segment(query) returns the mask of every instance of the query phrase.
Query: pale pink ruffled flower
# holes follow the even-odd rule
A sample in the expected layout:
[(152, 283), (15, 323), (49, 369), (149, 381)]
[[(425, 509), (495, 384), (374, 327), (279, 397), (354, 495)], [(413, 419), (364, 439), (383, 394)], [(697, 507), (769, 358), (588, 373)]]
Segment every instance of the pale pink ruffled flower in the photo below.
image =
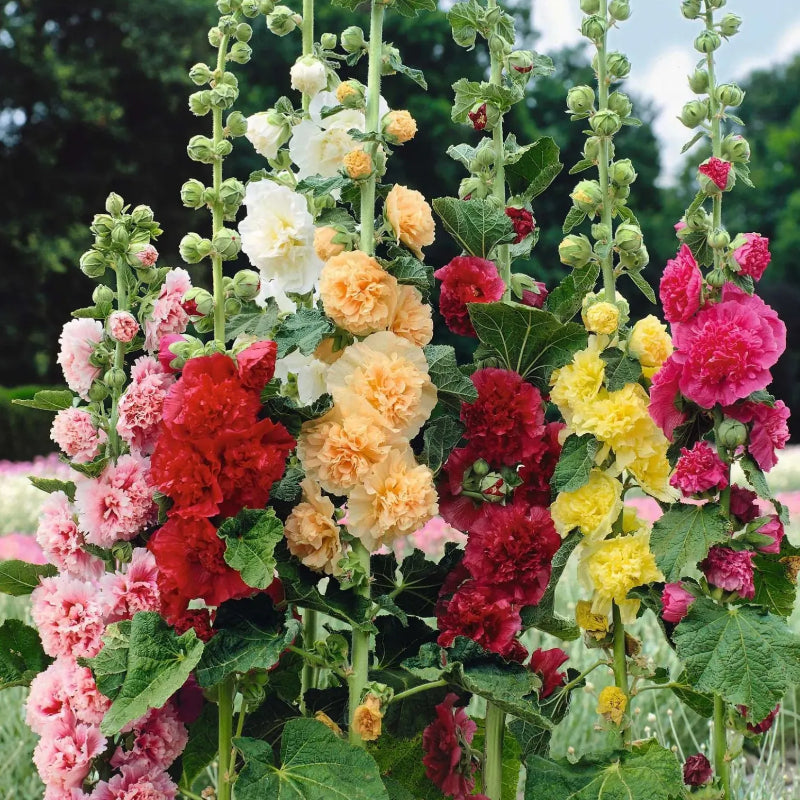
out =
[(121, 774), (113, 777), (108, 781), (100, 781), (91, 796), (91, 800), (174, 800), (177, 793), (177, 787), (170, 777), (165, 772), (147, 767), (143, 762), (121, 767)]
[(88, 411), (77, 408), (61, 409), (56, 415), (51, 428), (50, 437), (69, 458), (78, 463), (86, 463), (91, 461), (99, 455), (101, 446), (107, 441), (106, 431), (96, 428)]
[(43, 800), (90, 800), (90, 795), (86, 794), (80, 787), (63, 788), (52, 786), (46, 786)]
[(57, 360), (62, 369), (66, 382), (70, 388), (85, 400), (89, 399), (88, 393), (92, 383), (100, 374), (100, 368), (91, 365), (89, 360), (95, 347), (103, 339), (103, 326), (99, 321), (85, 318), (71, 320), (66, 323), (59, 338), (60, 350)]
[(135, 317), (129, 312), (125, 311), (115, 311), (109, 316), (108, 323), (109, 330), (113, 339), (122, 343), (129, 343), (134, 339), (139, 330), (139, 324)]
[(103, 570), (103, 562), (87, 553), (83, 548), (85, 542), (76, 522), (67, 496), (59, 491), (49, 495), (43, 503), (36, 533), (36, 539), (49, 561), (57, 567), (59, 571), (69, 573), (77, 577), (99, 577)]
[(111, 760), (111, 765), (118, 768), (127, 765), (145, 765), (154, 770), (165, 770), (175, 761), (185, 748), (188, 740), (188, 731), (180, 719), (174, 704), (170, 701), (159, 709), (152, 709), (133, 725), (135, 736), (132, 749), (128, 751), (118, 748)]
[(124, 441), (129, 444), (132, 450), (143, 455), (152, 454), (161, 425), (164, 400), (170, 387), (174, 382), (174, 377), (154, 358), (142, 355), (134, 364), (131, 371), (131, 382), (119, 403), (119, 415), (116, 429)]
[(149, 524), (155, 521), (156, 508), (153, 501), (154, 488), (149, 479), (149, 462), (140, 456), (127, 454), (120, 457), (116, 464), (109, 464), (98, 479), (78, 478), (75, 501), (80, 529), (84, 532), (86, 542), (108, 548), (119, 540), (130, 540)]
[(190, 318), (182, 306), (183, 297), (191, 287), (191, 280), (188, 272), (180, 267), (170, 271), (167, 275), (158, 298), (156, 299), (152, 313), (145, 323), (145, 347), (149, 352), (158, 352), (160, 338), (167, 334), (179, 334), (184, 333)]
[(32, 617), (39, 631), (45, 652), (51, 656), (94, 657), (102, 647), (101, 638), (105, 629), (104, 619), (107, 609), (104, 599), (96, 584), (88, 583), (66, 575), (42, 579), (41, 583), (32, 593)]
[(106, 749), (106, 739), (100, 732), (99, 727), (76, 722), (74, 718), (60, 720), (47, 730), (34, 751), (33, 760), (44, 783), (49, 786), (64, 790), (80, 786), (90, 771), (92, 760)]
[(156, 264), (159, 254), (156, 248), (152, 244), (148, 244), (143, 249), (136, 253), (136, 257), (142, 266), (146, 268), (152, 267)]
[(108, 618), (109, 622), (132, 618), (135, 613), (142, 611), (160, 611), (161, 607), (160, 594), (157, 582), (158, 572), (154, 555), (145, 548), (135, 548), (131, 560), (124, 571), (105, 575), (102, 581), (104, 590), (110, 610)]

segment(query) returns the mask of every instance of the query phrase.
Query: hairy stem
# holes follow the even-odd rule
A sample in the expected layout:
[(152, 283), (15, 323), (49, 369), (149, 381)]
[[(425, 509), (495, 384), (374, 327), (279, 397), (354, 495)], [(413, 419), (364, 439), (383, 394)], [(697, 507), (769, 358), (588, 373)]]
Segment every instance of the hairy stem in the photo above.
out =
[(502, 764), (503, 744), (506, 714), (491, 702), (487, 701), (485, 725), (484, 764), (483, 774), (484, 784), (484, 794), (491, 800), (502, 800)]
[[(115, 386), (111, 391), (112, 402), (109, 420), (108, 438), (110, 455), (115, 459), (121, 454), (121, 440), (117, 431), (118, 411), (119, 400), (123, 389)], [(115, 269), (116, 275), (117, 307), (119, 311), (128, 311), (128, 301), (125, 277), (125, 272), (128, 268), (123, 259), (119, 259)], [(124, 370), (125, 345), (117, 340), (115, 347), (114, 362), (114, 369)]]
[[(625, 640), (625, 631), (619, 608), (616, 603), (612, 603), (613, 627), (613, 670), (615, 686), (623, 692), (629, 698), (629, 689)], [(625, 746), (629, 745), (629, 726), (624, 726), (622, 734), (622, 739)]]
[[(613, 241), (613, 224), (609, 177), (611, 137), (603, 136), (600, 140), (600, 151), (598, 163), (599, 179), (603, 200), (601, 223), (608, 232), (609, 242)], [(603, 111), (608, 109), (609, 90), (610, 82), (608, 74), (606, 61), (607, 45), (607, 32), (605, 32), (601, 42), (597, 48), (597, 55), (598, 67), (597, 73), (598, 87), (598, 110)], [(613, 264), (613, 251), (609, 249), (608, 253), (601, 261), (602, 275), (606, 301), (614, 303), (616, 299), (615, 280)], [(608, 19), (608, 0), (601, 0), (598, 14), (604, 19)]]
[[(362, 629), (353, 628), (352, 633), (351, 672), (348, 680), (349, 696), (349, 740), (351, 744), (363, 745), (362, 739), (354, 729), (353, 722), (355, 711), (361, 701), (368, 678), (369, 662), (370, 634)], [(354, 542), (353, 548), (361, 564), (369, 576), (370, 564), (370, 553), (360, 542)], [(368, 584), (364, 593), (369, 594)]]
[(715, 771), (723, 790), (723, 800), (731, 800), (730, 770), (727, 755), (727, 734), (725, 722), (726, 711), (724, 701), (721, 696), (714, 694), (714, 721), (713, 730), (714, 764)]
[[(313, 54), (314, 28), (314, 0), (303, 0), (302, 45), (302, 53), (304, 56)], [(311, 97), (304, 92), (302, 99), (303, 110), (308, 113)]]
[[(721, 157), (722, 149), (722, 136), (721, 125), (722, 107), (716, 96), (716, 88), (717, 84), (714, 53), (709, 51), (706, 55), (706, 60), (709, 84), (708, 90), (709, 96), (709, 105), (711, 116), (711, 132), (712, 156)], [(722, 192), (713, 196), (712, 223), (715, 231), (722, 227)], [(714, 20), (713, 15), (713, 10), (706, 2), (706, 11), (705, 16), (706, 28), (713, 31)], [(720, 266), (721, 253), (719, 249), (714, 248), (714, 264), (715, 268)]]
[[(308, 650), (313, 647), (315, 641), (317, 636), (318, 624), (318, 615), (316, 610), (312, 609), (304, 609), (303, 614), (303, 643), (304, 649)], [(302, 681), (301, 710), (305, 715), (305, 694), (310, 689), (316, 688), (317, 668), (315, 664), (305, 659), (302, 671)]]
[(398, 702), (419, 693), (427, 691), (447, 685), (447, 680), (441, 679), (428, 683), (422, 684), (399, 693), (393, 696), (390, 703)]
[(219, 712), (218, 735), (218, 754), (219, 760), (216, 795), (218, 800), (231, 800), (232, 780), (232, 761), (231, 757), (233, 732), (233, 718), (234, 712), (233, 705), (235, 690), (235, 681), (233, 676), (229, 676), (218, 686), (218, 708)]

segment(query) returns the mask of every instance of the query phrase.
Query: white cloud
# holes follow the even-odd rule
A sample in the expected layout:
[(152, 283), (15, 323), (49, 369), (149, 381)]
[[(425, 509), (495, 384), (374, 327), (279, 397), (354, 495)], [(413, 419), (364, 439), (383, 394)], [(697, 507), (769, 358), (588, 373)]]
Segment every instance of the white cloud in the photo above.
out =
[(735, 75), (736, 79), (741, 79), (754, 70), (763, 68), (772, 64), (784, 63), (800, 52), (800, 22), (797, 22), (786, 30), (778, 40), (777, 44), (774, 48), (766, 50), (763, 55), (743, 59), (738, 63)]
[(582, 40), (580, 30), (581, 14), (577, 5), (569, 0), (536, 0), (533, 4), (533, 25), (536, 31), (540, 33), (541, 37), (537, 42), (537, 50), (546, 54), (565, 46), (572, 45)]

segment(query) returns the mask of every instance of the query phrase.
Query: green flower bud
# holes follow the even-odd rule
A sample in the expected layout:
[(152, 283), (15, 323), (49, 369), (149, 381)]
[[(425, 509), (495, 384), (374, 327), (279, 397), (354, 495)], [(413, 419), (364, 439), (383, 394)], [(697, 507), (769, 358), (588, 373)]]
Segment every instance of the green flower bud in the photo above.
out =
[(244, 42), (238, 41), (233, 44), (227, 57), (229, 61), (239, 64), (246, 64), (251, 60), (252, 54), (252, 48)]
[(620, 251), (632, 253), (638, 252), (642, 248), (643, 242), (643, 237), (640, 228), (636, 225), (628, 223), (624, 223), (618, 226), (615, 237), (615, 244)]
[(235, 32), (237, 22), (234, 16), (229, 14), (221, 16), (218, 22), (218, 27), (224, 35), (232, 36)]
[(710, 8), (715, 9), (723, 8), (726, 4), (727, 0), (708, 0), (708, 4)]
[(266, 21), (268, 29), (274, 34), (280, 36), (284, 36), (290, 33), (297, 27), (297, 23), (294, 12), (286, 6), (279, 5), (274, 7), (273, 11), (267, 15)]
[(573, 202), (574, 206), (588, 214), (594, 216), (600, 209), (604, 200), (602, 191), (599, 182), (595, 180), (582, 180), (576, 186), (570, 196)]
[(680, 115), (680, 120), (687, 128), (694, 128), (707, 119), (709, 111), (708, 101), (696, 99), (685, 104)]
[(179, 251), (182, 258), (186, 263), (191, 264), (197, 263), (207, 256), (211, 252), (212, 244), (208, 239), (205, 239), (196, 233), (192, 232), (184, 236), (179, 245)]
[(711, 219), (707, 212), (702, 208), (695, 210), (692, 214), (687, 215), (685, 219), (688, 229), (695, 231), (706, 230), (710, 225)]
[(630, 193), (630, 186), (625, 186), (614, 184), (612, 184), (610, 191), (613, 200), (625, 200), (629, 197)]
[(610, 171), (610, 177), (612, 182), (620, 186), (629, 186), (636, 180), (637, 174), (633, 167), (632, 163), (630, 159), (622, 159), (611, 164)]
[(748, 141), (742, 136), (738, 134), (729, 134), (723, 139), (722, 146), (722, 157), (733, 163), (747, 163), (750, 159), (750, 147)]
[(627, 269), (639, 270), (646, 266), (649, 262), (649, 252), (644, 244), (640, 249), (634, 252), (620, 250), (620, 263)]
[[(238, 9), (239, 3), (234, 0), (217, 0), (216, 5), (218, 10), (220, 14), (227, 15), (231, 14)], [(237, 8), (232, 7), (235, 1)]]
[(113, 217), (117, 217), (122, 213), (124, 206), (124, 201), (122, 197), (117, 194), (112, 192), (108, 196), (105, 203), (105, 210)]
[(619, 52), (611, 52), (606, 56), (607, 69), (608, 73), (611, 78), (623, 79), (630, 74), (631, 66), (629, 59), (623, 54)]
[(190, 179), (182, 185), (180, 194), (182, 202), (185, 207), (197, 209), (203, 205), (202, 195), (205, 188), (199, 180), (195, 179)]
[(261, 282), (259, 274), (253, 270), (246, 269), (238, 272), (234, 275), (232, 285), (233, 293), (239, 300), (246, 301), (253, 300), (258, 294), (260, 290)]
[(589, 112), (593, 108), (595, 100), (595, 92), (589, 85), (580, 85), (572, 88), (568, 91), (567, 100), (567, 107), (572, 113), (579, 114)]
[(717, 86), (715, 92), (716, 99), (725, 106), (734, 107), (741, 105), (745, 95), (744, 91), (738, 86), (732, 83), (725, 83)]
[(717, 428), (717, 441), (724, 447), (728, 449), (733, 449), (745, 445), (748, 440), (748, 434), (747, 427), (741, 422), (737, 420), (729, 418), (724, 418)]
[(133, 224), (137, 227), (148, 228), (154, 223), (154, 215), (152, 209), (146, 205), (138, 205), (132, 210), (131, 217)]
[(109, 306), (112, 304), (114, 297), (114, 291), (109, 287), (101, 284), (95, 288), (92, 294), (92, 301), (98, 306)]
[(223, 228), (214, 235), (212, 242), (213, 250), (224, 260), (232, 260), (237, 257), (241, 249), (241, 238), (237, 231)]
[(214, 89), (210, 90), (210, 103), (216, 108), (226, 109), (231, 107), (235, 102), (238, 97), (238, 89), (225, 83), (220, 83)]
[(227, 134), (232, 137), (237, 137), (245, 135), (248, 127), (247, 118), (239, 111), (234, 111), (227, 117), (225, 125)]
[(613, 0), (609, 3), (608, 10), (613, 18), (620, 21), (625, 21), (630, 17), (631, 13), (629, 0)]
[(210, 67), (204, 63), (197, 63), (189, 70), (189, 76), (193, 83), (199, 86), (208, 84), (212, 78), (212, 71)]
[[(600, 155), (601, 139), (600, 137), (593, 136), (588, 137), (584, 145), (583, 152), (584, 158), (593, 161), (597, 161)], [(609, 157), (613, 158), (615, 150), (614, 147), (613, 142), (609, 142)]]
[(570, 234), (563, 239), (558, 248), (559, 256), (562, 263), (575, 268), (580, 268), (585, 266), (589, 261), (592, 256), (592, 247), (588, 238), (584, 234), (578, 235)]
[(201, 90), (190, 95), (188, 103), (191, 112), (196, 116), (204, 116), (211, 112), (212, 107), (211, 100), (211, 90)]
[(628, 96), (618, 91), (614, 91), (608, 98), (608, 108), (613, 111), (623, 118), (630, 116), (633, 106)]
[(216, 159), (214, 151), (214, 143), (210, 138), (200, 135), (195, 135), (190, 140), (187, 147), (187, 153), (192, 160), (207, 164), (213, 163)]
[(359, 81), (355, 79), (350, 79), (339, 84), (336, 91), (336, 96), (343, 107), (354, 109), (364, 109), (366, 104), (366, 87)]
[(113, 367), (106, 371), (103, 377), (103, 382), (111, 389), (120, 389), (124, 386), (126, 379), (125, 373), (121, 368)]
[(214, 145), (214, 153), (216, 157), (224, 157), (228, 155), (232, 152), (233, 147), (232, 143), (228, 140), (223, 139), (223, 140)]
[(606, 242), (610, 240), (612, 235), (610, 226), (603, 223), (596, 223), (591, 226), (591, 233), (594, 240), (598, 242)]
[(612, 136), (620, 130), (622, 124), (619, 116), (614, 112), (610, 110), (600, 110), (591, 117), (589, 121), (591, 129), (599, 136), (604, 137)]
[(93, 219), (90, 229), (96, 236), (105, 237), (109, 236), (114, 226), (114, 220), (109, 214), (96, 214)]
[(718, 229), (710, 233), (708, 237), (708, 244), (713, 249), (723, 250), (727, 249), (731, 242), (731, 238), (728, 232), (723, 229)]
[(265, 16), (273, 11), (275, 7), (275, 3), (274, 0), (258, 0), (258, 7), (259, 13)]
[(600, 0), (580, 0), (580, 7), (582, 11), (586, 14), (597, 14), (600, 9)]
[(704, 69), (696, 69), (692, 75), (688, 77), (688, 82), (691, 90), (697, 94), (701, 94), (707, 92), (709, 88), (709, 77), (708, 72)]
[(183, 307), (192, 319), (198, 318), (202, 318), (213, 315), (214, 307), (214, 302), (213, 297), (207, 290), (200, 287), (191, 287), (183, 297)]
[(320, 42), (321, 46), (323, 50), (334, 50), (337, 45), (337, 37), (334, 33), (326, 32), (321, 35)]
[(241, 7), (241, 10), (244, 15), (249, 18), (254, 18), (260, 13), (258, 0), (243, 0)]
[(735, 14), (730, 13), (725, 15), (724, 15), (719, 24), (721, 35), (728, 38), (737, 34), (742, 23), (742, 18)]
[(111, 235), (111, 239), (114, 244), (118, 246), (119, 249), (126, 250), (130, 243), (130, 235), (124, 223), (117, 223), (112, 230)]
[(90, 249), (82, 254), (80, 258), (79, 265), (81, 270), (87, 277), (95, 279), (102, 277), (105, 272), (107, 264), (105, 257), (100, 253), (94, 249)]
[(490, 471), (490, 465), (483, 459), (478, 459), (472, 466), (472, 472), (480, 477), (486, 476)]
[(350, 26), (342, 32), (340, 39), (342, 47), (347, 53), (354, 53), (363, 50), (366, 46), (363, 30), (359, 27), (355, 26)]
[(210, 45), (215, 48), (219, 48), (221, 44), (223, 36), (222, 32), (219, 27), (214, 26), (210, 29), (208, 33), (208, 40)]
[(245, 187), (243, 183), (237, 179), (233, 178), (228, 178), (221, 183), (219, 193), (219, 198), (223, 205), (223, 212), (226, 217), (233, 217), (238, 210), (242, 203), (245, 195)]
[(697, 51), (703, 53), (710, 53), (715, 51), (721, 46), (721, 37), (715, 31), (707, 30), (702, 30), (695, 40), (694, 46)]
[(469, 177), (463, 179), (459, 186), (458, 195), (459, 199), (473, 198), (482, 199), (486, 196), (487, 188), (484, 180), (478, 177)]
[(102, 402), (109, 394), (109, 389), (103, 382), (96, 380), (91, 385), (88, 393), (89, 399), (93, 402)]
[(235, 316), (241, 312), (242, 306), (241, 301), (234, 297), (228, 297), (225, 301), (224, 305), (225, 315), (228, 318)]
[(594, 43), (598, 43), (602, 41), (607, 30), (607, 23), (604, 18), (596, 14), (593, 14), (584, 18), (582, 22), (581, 29), (582, 35), (589, 39)]
[(138, 279), (145, 284), (149, 284), (155, 281), (158, 276), (158, 270), (154, 268), (149, 268), (145, 269), (139, 268), (136, 274)]
[(251, 38), (253, 34), (253, 29), (249, 24), (242, 22), (237, 25), (234, 34), (235, 38), (240, 42), (248, 42)]
[(515, 50), (509, 54), (507, 61), (508, 67), (516, 73), (529, 76), (532, 70), (534, 62), (534, 57), (532, 52), (527, 50)]
[(693, 20), (699, 18), (701, 11), (701, 0), (684, 0), (681, 10), (683, 15), (686, 19)]
[(706, 278), (707, 283), (713, 288), (721, 288), (728, 281), (723, 269), (715, 268), (709, 272)]

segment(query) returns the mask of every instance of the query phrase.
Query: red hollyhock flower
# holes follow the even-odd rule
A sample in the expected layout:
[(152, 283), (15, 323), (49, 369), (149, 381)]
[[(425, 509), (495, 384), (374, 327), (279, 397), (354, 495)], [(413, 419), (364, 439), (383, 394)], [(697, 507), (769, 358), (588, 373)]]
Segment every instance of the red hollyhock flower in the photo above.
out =
[(194, 630), (199, 639), (207, 643), (214, 636), (213, 623), (214, 613), (212, 609), (203, 608), (201, 609), (187, 609), (181, 612), (176, 616), (166, 615), (167, 620), (174, 628), (177, 634), (181, 635), (190, 629)]
[[(747, 728), (751, 733), (758, 734), (762, 734), (768, 731), (772, 726), (780, 709), (780, 704), (778, 704), (764, 719), (757, 723), (753, 723), (747, 722)], [(736, 707), (744, 717), (747, 717), (748, 712), (748, 708), (742, 704)]]
[(468, 314), (467, 303), (486, 303), (496, 301), (502, 298), (505, 287), (494, 262), (472, 256), (458, 256), (434, 273), (435, 277), (441, 281), (440, 312), (450, 330), (456, 334), (475, 337), (476, 335)]
[(558, 438), (560, 431), (566, 427), (562, 422), (553, 422), (545, 424), (545, 430), (542, 440), (543, 448), (524, 461), (518, 471), (518, 475), (524, 482), (514, 491), (514, 504), (521, 503), (529, 506), (549, 506), (551, 501), (551, 494), (550, 483), (560, 456), (562, 448)]
[(468, 112), (468, 116), (472, 123), (474, 129), (478, 131), (484, 130), (488, 122), (488, 119), (486, 103), (484, 103), (474, 111)]
[(791, 412), (782, 400), (777, 400), (773, 406), (747, 401), (724, 409), (725, 415), (744, 423), (752, 423), (747, 449), (763, 471), (770, 471), (777, 463), (777, 456), (775, 451), (783, 449), (788, 441), (790, 436), (787, 422)]
[(464, 798), (472, 793), (475, 783), (474, 774), (477, 768), (477, 762), (472, 757), (468, 748), (472, 741), (477, 728), (476, 723), (468, 717), (463, 707), (453, 707), (458, 698), (455, 693), (449, 693), (441, 703), (435, 707), (436, 719), (424, 729), (422, 742), (424, 754), (422, 761), (426, 769), (426, 775), (447, 797)]
[(438, 483), (439, 503), (439, 513), (446, 522), (461, 531), (469, 531), (482, 512), (485, 504), (478, 502), (462, 494), (462, 485), (465, 472), (479, 457), (473, 448), (469, 446), (462, 448), (457, 448), (452, 451), (443, 469), (443, 479)]
[(674, 487), (680, 489), (684, 496), (705, 492), (714, 489), (722, 490), (728, 486), (728, 468), (722, 461), (714, 447), (708, 441), (699, 441), (690, 449), (681, 447), (681, 455), (677, 462), (675, 471), (670, 480), (670, 484)]
[(712, 778), (712, 770), (710, 762), (704, 754), (696, 754), (686, 759), (683, 768), (683, 779), (685, 784), (689, 786), (698, 787), (710, 782)]
[(462, 404), (461, 419), (466, 425), (466, 437), (481, 456), (493, 466), (512, 466), (524, 461), (546, 447), (543, 436), (545, 432), (543, 404), (540, 392), (513, 371), (494, 368), (485, 368), (475, 372), (471, 378), (479, 395), (475, 402)]
[(529, 665), (542, 679), (543, 683), (539, 697), (543, 699), (551, 695), (555, 689), (566, 682), (566, 673), (558, 672), (558, 668), (569, 659), (569, 655), (559, 648), (554, 648), (546, 650), (539, 648), (532, 653)]
[(534, 231), (535, 225), (535, 221), (531, 212), (524, 208), (506, 207), (505, 212), (507, 216), (511, 219), (516, 235), (515, 244), (519, 243)]
[(757, 493), (735, 484), (731, 486), (730, 505), (730, 511), (735, 516), (743, 523), (747, 523), (757, 518), (760, 514), (760, 510), (758, 506), (758, 498)]
[(551, 562), (562, 540), (556, 531), (548, 509), (534, 506), (528, 511), (516, 505), (490, 507), (471, 529), (463, 561), (477, 583), (491, 587), (497, 596), (505, 597), (520, 606), (536, 605), (544, 594), (551, 574)]
[(531, 290), (523, 290), (521, 300), (524, 305), (535, 308), (543, 308), (545, 302), (549, 293), (548, 289), (544, 283), (540, 281), (535, 281), (536, 288), (538, 289), (538, 293)]
[(252, 344), (236, 356), (240, 379), (244, 387), (260, 392), (274, 375), (277, 355), (277, 344), (273, 341), (259, 341)]
[(717, 187), (721, 190), (726, 190), (728, 178), (732, 163), (712, 156), (706, 163), (700, 165), (698, 169), (700, 173), (710, 178)]
[(487, 650), (494, 652), (510, 660), (521, 661), (528, 654), (515, 637), (521, 629), (521, 619), (518, 611), (508, 599), (499, 596), (492, 587), (482, 586), (473, 581), (468, 581), (460, 587), (449, 601), (441, 602), (436, 610), (440, 634), (437, 641), (441, 647), (450, 647), (458, 635), (468, 637)]

